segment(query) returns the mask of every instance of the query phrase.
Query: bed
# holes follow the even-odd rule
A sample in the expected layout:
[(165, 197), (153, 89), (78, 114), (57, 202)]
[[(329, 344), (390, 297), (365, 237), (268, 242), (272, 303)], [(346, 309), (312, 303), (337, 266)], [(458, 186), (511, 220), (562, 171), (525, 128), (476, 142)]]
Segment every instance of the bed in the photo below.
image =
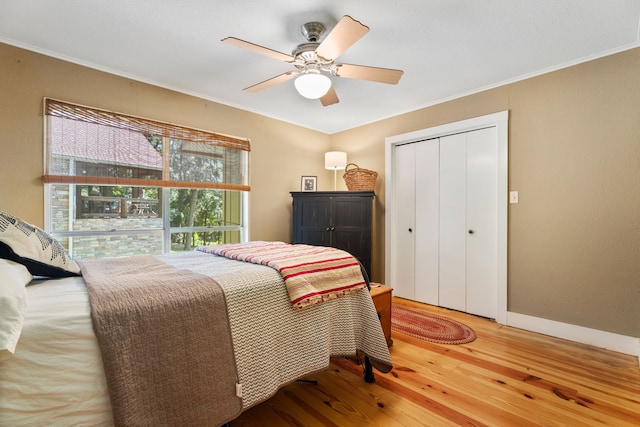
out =
[[(283, 385), (328, 367), (331, 356), (352, 356), (359, 352), (366, 355), (376, 369), (387, 373), (391, 368), (391, 359), (373, 303), (366, 287), (341, 293), (339, 297), (325, 298), (303, 307), (294, 306), (282, 272), (257, 260), (234, 259), (204, 250), (158, 256), (128, 257), (123, 277), (134, 277), (131, 265), (138, 265), (143, 271), (148, 264), (165, 276), (162, 267), (216, 281), (222, 291), (235, 369), (231, 374), (232, 390), (218, 391), (219, 359), (208, 351), (191, 360), (192, 349), (180, 348), (178, 360), (170, 350), (173, 334), (179, 348), (186, 333), (158, 333), (167, 340), (145, 346), (151, 360), (157, 354), (164, 356), (152, 373), (140, 374), (128, 368), (137, 364), (128, 360), (115, 371), (128, 370), (124, 375), (128, 381), (166, 369), (171, 392), (186, 395), (185, 401), (176, 407), (143, 383), (142, 387), (121, 395), (114, 395), (112, 378), (107, 376), (110, 357), (99, 336), (90, 302), (87, 280), (97, 268), (81, 264), (84, 274), (52, 279), (36, 277), (19, 261), (36, 256), (13, 253), (9, 256), (0, 246), (0, 314), (3, 324), (0, 339), (10, 343), (0, 349), (0, 425), (24, 426), (77, 425), (175, 425), (178, 419), (180, 425), (221, 425), (235, 418), (243, 411), (271, 397)], [(209, 324), (197, 317), (192, 324), (177, 326), (178, 331), (198, 331), (197, 340), (210, 338)], [(116, 338), (112, 353), (126, 353), (124, 348), (129, 331)], [(22, 319), (6, 307), (22, 299), (26, 306)], [(211, 388), (212, 395), (202, 398), (185, 394), (200, 386)], [(138, 418), (122, 418), (122, 405), (134, 405)], [(21, 322), (18, 339), (15, 330), (7, 330), (7, 325), (17, 320)], [(142, 401), (149, 396), (159, 399), (153, 407)], [(115, 259), (102, 266), (110, 271), (119, 261)], [(198, 411), (205, 412), (202, 418), (193, 418)], [(224, 330), (224, 326), (219, 328), (211, 324), (211, 331)], [(201, 365), (194, 373), (188, 366)], [(219, 351), (215, 344), (210, 351)]]

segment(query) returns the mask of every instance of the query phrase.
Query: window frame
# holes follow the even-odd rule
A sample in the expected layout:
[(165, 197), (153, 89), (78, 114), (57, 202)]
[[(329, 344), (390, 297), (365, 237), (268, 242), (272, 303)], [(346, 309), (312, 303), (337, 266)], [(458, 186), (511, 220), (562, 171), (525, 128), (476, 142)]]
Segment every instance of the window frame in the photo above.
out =
[[(44, 98), (44, 173), (42, 178), (44, 185), (45, 228), (54, 238), (70, 238), (74, 237), (152, 235), (160, 232), (162, 253), (171, 253), (172, 234), (177, 233), (228, 231), (239, 231), (240, 241), (248, 241), (249, 237), (248, 229), (250, 142), (249, 140), (157, 121), (70, 103)], [(101, 124), (105, 117), (109, 120), (120, 117), (124, 118), (126, 122), (137, 124), (130, 131), (143, 133), (138, 125), (150, 126), (154, 131), (159, 129), (162, 133), (162, 179), (115, 178), (109, 177), (88, 177), (68, 175), (56, 175), (49, 173), (51, 150), (49, 143), (50, 114), (52, 105), (62, 106), (62, 110), (55, 113), (60, 117), (76, 120), (75, 114), (79, 111), (89, 111), (89, 123)], [(162, 194), (160, 198), (161, 208), (161, 227), (140, 229), (124, 228), (99, 230), (57, 231), (53, 229), (54, 225), (52, 216), (54, 207), (52, 203), (54, 185), (67, 185), (75, 190), (69, 192), (70, 212), (78, 210), (74, 196), (78, 185), (145, 187), (157, 188)], [(170, 162), (168, 158), (171, 138), (190, 143), (200, 143), (215, 145), (217, 140), (224, 149), (236, 149), (240, 151), (234, 156), (240, 156), (241, 183), (175, 181), (171, 180), (169, 173)], [(172, 189), (223, 190), (239, 191), (240, 225), (231, 225), (178, 227), (170, 226), (170, 193)], [(184, 139), (190, 135), (195, 135), (196, 140)], [(72, 246), (72, 238), (68, 244)]]

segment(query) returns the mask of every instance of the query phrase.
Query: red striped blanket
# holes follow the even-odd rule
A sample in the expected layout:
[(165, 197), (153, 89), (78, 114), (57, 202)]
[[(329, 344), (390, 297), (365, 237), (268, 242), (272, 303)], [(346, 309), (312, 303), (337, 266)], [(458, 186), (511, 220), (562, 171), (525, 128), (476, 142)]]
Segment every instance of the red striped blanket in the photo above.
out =
[(198, 247), (197, 250), (232, 259), (269, 266), (279, 271), (282, 276), (292, 304), (296, 308), (302, 308), (365, 288), (366, 284), (362, 274), (358, 260), (348, 253), (335, 248), (278, 242), (253, 241), (255, 242)]

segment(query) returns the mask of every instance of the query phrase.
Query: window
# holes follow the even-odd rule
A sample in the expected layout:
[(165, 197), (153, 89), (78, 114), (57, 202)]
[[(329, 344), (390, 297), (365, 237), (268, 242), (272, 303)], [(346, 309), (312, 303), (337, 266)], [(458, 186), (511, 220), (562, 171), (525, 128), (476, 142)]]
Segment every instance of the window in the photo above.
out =
[(248, 190), (248, 166), (250, 147), (248, 140), (50, 99), (45, 99), (46, 134), (45, 139), (45, 228), (64, 245), (74, 258), (91, 258), (190, 250), (195, 246), (246, 241), (246, 224), (245, 215)]

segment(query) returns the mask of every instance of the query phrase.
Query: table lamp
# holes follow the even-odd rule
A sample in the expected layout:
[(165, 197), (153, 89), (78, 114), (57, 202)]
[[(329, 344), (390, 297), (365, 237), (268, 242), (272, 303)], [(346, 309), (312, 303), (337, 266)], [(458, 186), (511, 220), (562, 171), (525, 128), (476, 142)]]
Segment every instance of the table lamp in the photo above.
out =
[(325, 169), (334, 170), (334, 192), (337, 188), (337, 170), (344, 170), (347, 164), (347, 153), (338, 151), (325, 152)]

